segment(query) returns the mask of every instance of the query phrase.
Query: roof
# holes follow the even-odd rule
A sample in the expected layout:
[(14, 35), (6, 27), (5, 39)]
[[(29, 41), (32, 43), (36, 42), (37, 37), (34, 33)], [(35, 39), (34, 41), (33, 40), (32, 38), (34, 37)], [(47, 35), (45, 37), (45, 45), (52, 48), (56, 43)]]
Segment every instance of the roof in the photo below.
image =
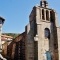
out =
[(6, 35), (2, 35), (1, 38), (2, 41), (11, 40), (14, 38), (11, 36)]

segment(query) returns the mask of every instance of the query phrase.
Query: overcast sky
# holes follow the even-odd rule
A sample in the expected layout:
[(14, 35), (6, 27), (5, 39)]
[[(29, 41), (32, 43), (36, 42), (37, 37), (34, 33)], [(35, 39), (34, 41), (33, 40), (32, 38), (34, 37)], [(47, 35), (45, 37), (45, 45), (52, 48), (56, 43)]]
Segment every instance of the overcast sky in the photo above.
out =
[[(25, 30), (25, 26), (29, 23), (29, 15), (34, 5), (35, 7), (38, 3), (38, 6), (40, 4), (40, 0), (0, 0), (0, 16), (4, 17), (5, 18), (5, 22), (3, 26), (3, 32), (7, 33), (5, 32), (17, 33), (21, 33)], [(60, 0), (47, 0), (49, 4), (49, 5), (50, 8), (54, 8), (58, 14), (58, 21), (60, 25), (60, 20), (59, 22), (60, 18)]]

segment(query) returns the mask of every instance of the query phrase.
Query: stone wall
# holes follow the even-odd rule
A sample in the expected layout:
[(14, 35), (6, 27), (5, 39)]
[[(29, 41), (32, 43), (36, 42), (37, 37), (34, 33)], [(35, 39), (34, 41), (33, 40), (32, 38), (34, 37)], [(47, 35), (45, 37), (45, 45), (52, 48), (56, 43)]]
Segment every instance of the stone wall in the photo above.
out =
[(59, 59), (57, 60), (60, 60), (60, 27), (57, 27), (57, 31), (58, 41), (58, 52), (59, 58), (58, 56)]

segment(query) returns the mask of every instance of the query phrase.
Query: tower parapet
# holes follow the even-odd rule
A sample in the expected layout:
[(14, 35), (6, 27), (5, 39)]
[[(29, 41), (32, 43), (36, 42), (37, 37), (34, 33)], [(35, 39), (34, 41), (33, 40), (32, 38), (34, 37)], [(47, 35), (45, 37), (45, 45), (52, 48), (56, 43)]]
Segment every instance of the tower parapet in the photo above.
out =
[(48, 8), (48, 2), (45, 0), (41, 0), (40, 2), (40, 6), (43, 7)]

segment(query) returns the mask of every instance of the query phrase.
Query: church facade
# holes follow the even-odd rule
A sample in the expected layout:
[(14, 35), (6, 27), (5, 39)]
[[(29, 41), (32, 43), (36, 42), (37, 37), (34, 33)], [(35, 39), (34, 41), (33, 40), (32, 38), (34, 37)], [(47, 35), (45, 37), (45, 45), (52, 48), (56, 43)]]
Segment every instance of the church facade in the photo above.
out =
[(59, 48), (60, 44), (60, 27), (58, 26), (57, 19), (57, 15), (55, 10), (48, 7), (48, 2), (45, 0), (41, 0), (40, 2), (40, 6), (34, 6), (29, 17), (29, 23), (26, 27), (26, 31), (27, 35), (26, 40), (26, 51), (25, 49), (26, 53), (26, 60), (60, 60), (60, 46)]

